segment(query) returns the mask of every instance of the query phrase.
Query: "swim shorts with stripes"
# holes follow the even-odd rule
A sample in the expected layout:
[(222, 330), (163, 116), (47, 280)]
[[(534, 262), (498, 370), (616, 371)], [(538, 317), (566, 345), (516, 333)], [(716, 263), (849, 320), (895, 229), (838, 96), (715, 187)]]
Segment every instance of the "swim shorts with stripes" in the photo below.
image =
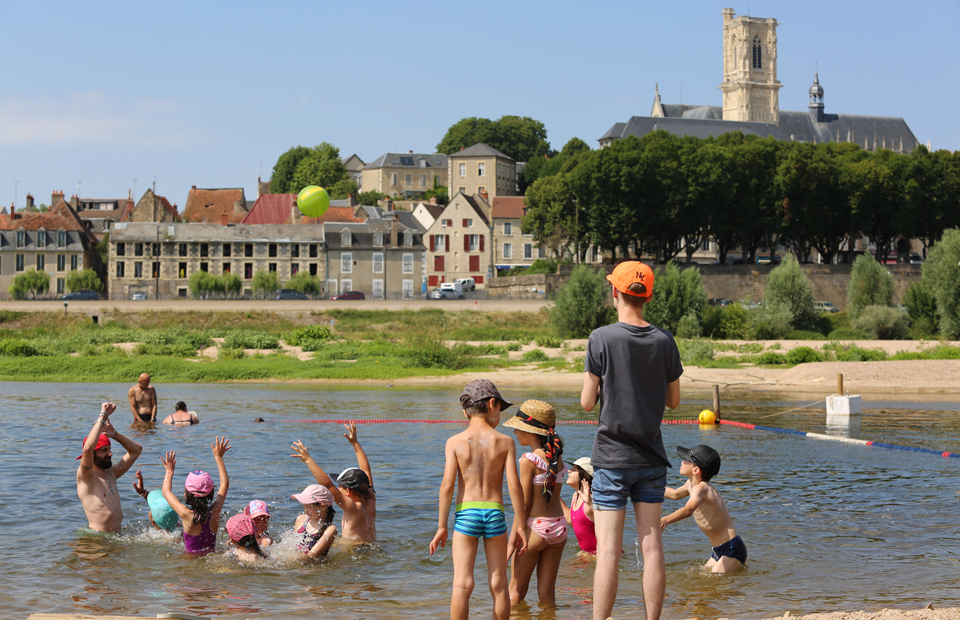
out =
[(491, 502), (465, 502), (456, 505), (456, 509), (454, 531), (476, 538), (490, 538), (506, 534), (507, 530), (504, 513), (505, 508), (502, 504)]

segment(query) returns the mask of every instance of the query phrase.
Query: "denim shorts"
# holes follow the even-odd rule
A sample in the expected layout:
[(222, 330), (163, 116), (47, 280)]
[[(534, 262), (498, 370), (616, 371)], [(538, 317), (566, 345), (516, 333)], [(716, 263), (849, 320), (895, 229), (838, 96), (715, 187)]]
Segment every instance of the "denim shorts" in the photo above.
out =
[(591, 488), (594, 506), (600, 509), (614, 510), (625, 509), (628, 497), (635, 503), (663, 503), (666, 484), (666, 466), (627, 469), (613, 468), (596, 468)]

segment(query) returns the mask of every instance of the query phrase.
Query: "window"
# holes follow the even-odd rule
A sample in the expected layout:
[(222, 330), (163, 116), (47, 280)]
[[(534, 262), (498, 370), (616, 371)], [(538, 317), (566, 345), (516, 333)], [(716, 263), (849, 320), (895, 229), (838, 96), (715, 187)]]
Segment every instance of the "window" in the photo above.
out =
[(344, 229), (341, 233), (341, 246), (348, 247), (352, 245), (352, 236), (349, 230)]
[(204, 272), (208, 272), (209, 270), (209, 266), (207, 262), (201, 262), (199, 266), (200, 266), (200, 271)]
[(373, 283), (373, 299), (384, 299), (384, 279), (375, 279), (371, 282)]
[(383, 233), (379, 232), (375, 232), (373, 236), (373, 243), (374, 247), (383, 247), (384, 243), (384, 237)]
[(422, 173), (419, 177), (420, 181), (420, 187), (426, 187), (427, 179), (427, 175)]
[(461, 194), (465, 194), (466, 187), (460, 187), (459, 186), (458, 191)]
[(352, 273), (352, 268), (353, 264), (352, 253), (341, 253), (341, 273)]
[(510, 222), (505, 222), (503, 225), (503, 235), (506, 236), (512, 236), (512, 223)]
[(57, 254), (57, 272), (61, 272), (66, 270), (66, 254)]
[(134, 263), (134, 278), (143, 278), (143, 265), (142, 261), (138, 261)]
[(485, 162), (478, 162), (478, 176), (482, 178), (483, 177), (485, 177)]
[(207, 243), (201, 243), (200, 246), (200, 257), (208, 257), (209, 253), (209, 244)]
[(403, 245), (407, 247), (412, 246), (413, 242), (413, 235), (410, 231), (405, 231), (403, 239)]
[(466, 163), (460, 163), (459, 166), (459, 178), (465, 178), (466, 176)]
[(414, 267), (414, 253), (404, 253), (402, 256), (402, 274), (412, 274)]
[(247, 244), (244, 244), (244, 256), (247, 257), (253, 257), (253, 244), (249, 243), (245, 243)]
[(160, 244), (158, 243), (153, 243), (151, 248), (152, 252), (152, 256), (157, 257), (161, 256), (160, 255)]
[(465, 218), (462, 220), (462, 224), (464, 228), (468, 228), (473, 226), (473, 219), (471, 218)]
[(758, 69), (762, 69), (762, 51), (761, 40), (759, 36), (755, 36), (753, 40), (753, 46), (752, 53), (753, 51), (752, 64), (753, 68)]
[(512, 243), (503, 243), (502, 256), (505, 259), (512, 259)]
[(445, 241), (446, 235), (442, 234), (433, 235), (432, 251), (439, 252), (446, 252)]
[(222, 273), (225, 274), (231, 273), (231, 264), (227, 262), (222, 264)]
[(277, 256), (277, 244), (275, 243), (272, 243), (268, 244), (268, 256), (271, 258), (276, 258)]
[(532, 259), (532, 244), (523, 244), (523, 256), (524, 260), (528, 260)]
[(481, 236), (476, 234), (466, 235), (468, 244), (466, 250), (473, 252), (478, 251), (479, 247), (479, 237)]
[(373, 274), (380, 274), (384, 273), (384, 253), (374, 253), (372, 256)]
[(441, 272), (445, 272), (445, 265), (444, 256), (434, 256), (434, 271)]
[(187, 296), (188, 289), (186, 288), (178, 288), (178, 297), (181, 298), (185, 299)]
[(222, 247), (222, 256), (225, 257), (231, 257), (232, 255), (232, 245), (228, 243), (224, 243)]
[[(116, 263), (116, 269), (115, 278), (125, 278), (125, 263), (121, 261)], [(22, 267), (18, 266), (18, 271), (22, 270)], [(22, 256), (21, 254), (17, 257)]]
[(65, 248), (67, 245), (67, 235), (66, 231), (58, 231), (57, 236), (58, 240), (57, 244), (58, 248)]
[(413, 298), (413, 279), (403, 279), (402, 282), (402, 298), (408, 300)]
[(274, 273), (278, 272), (277, 271), (277, 263), (268, 263), (268, 271)]
[(291, 258), (299, 258), (300, 256), (300, 245), (295, 243), (291, 245)]
[(187, 257), (187, 244), (185, 243), (179, 243), (178, 246), (178, 256), (181, 257)]
[(56, 290), (57, 294), (63, 294), (65, 289), (65, 278), (56, 278)]
[(408, 173), (409, 174), (405, 174), (405, 186), (409, 187), (410, 186), (412, 185), (412, 175)]
[(178, 278), (182, 279), (187, 277), (187, 262), (179, 262), (178, 267)]
[(318, 244), (311, 244), (310, 246), (309, 253), (309, 257), (312, 258), (317, 258), (318, 256)]
[(72, 270), (77, 270), (78, 268), (78, 255), (74, 254), (70, 256), (71, 271)]
[(469, 272), (475, 273), (480, 271), (480, 256), (474, 255), (469, 257)]
[(391, 178), (391, 185), (397, 186), (398, 182), (398, 174), (396, 173), (392, 173)]
[(43, 248), (47, 247), (47, 235), (45, 231), (41, 228), (36, 235), (36, 243), (38, 247)]
[(327, 282), (326, 291), (328, 296), (333, 296), (337, 294), (338, 286), (338, 281), (335, 279), (328, 279)]
[(483, 186), (479, 186), (477, 190), (478, 195), (479, 194), (482, 194), (486, 192), (485, 187)]
[(36, 271), (43, 271), (45, 268), (45, 254), (37, 254), (36, 259)]
[[(121, 256), (125, 256), (125, 244), (121, 242), (116, 244), (116, 256), (120, 257)], [(20, 239), (20, 234), (18, 231), (18, 243), (17, 247), (22, 247)]]
[(318, 265), (314, 263), (313, 263), (309, 265), (309, 274), (312, 276), (317, 276), (318, 272)]
[(157, 280), (160, 276), (160, 262), (155, 260), (152, 264), (152, 277)]
[(348, 292), (353, 290), (352, 285), (352, 279), (343, 279), (340, 283), (341, 288), (341, 292)]
[(299, 263), (292, 263), (291, 266), (291, 276), (295, 276), (299, 271)]
[(144, 244), (140, 242), (134, 244), (134, 253), (135, 257), (142, 257), (144, 253)]
[(253, 275), (253, 263), (244, 263), (244, 279), (248, 280), (252, 279)]

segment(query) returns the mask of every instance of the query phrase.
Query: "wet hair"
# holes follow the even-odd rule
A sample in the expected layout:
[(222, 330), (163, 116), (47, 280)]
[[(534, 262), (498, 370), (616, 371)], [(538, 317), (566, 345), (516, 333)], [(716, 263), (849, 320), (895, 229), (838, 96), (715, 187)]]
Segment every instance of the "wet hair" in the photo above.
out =
[[(646, 296), (640, 297), (622, 292), (619, 296), (621, 302), (639, 311), (650, 298)], [(636, 294), (647, 295), (647, 289), (645, 285), (641, 283), (635, 282), (628, 287), (628, 291)]]
[(469, 417), (476, 417), (486, 415), (489, 407), (489, 398), (477, 401), (473, 401), (469, 395), (463, 394), (460, 399), (461, 406)]
[(194, 512), (193, 523), (205, 523), (210, 519), (213, 502), (213, 492), (203, 496), (197, 496), (185, 490), (185, 495), (184, 504)]
[(575, 464), (574, 467), (578, 472), (579, 476), (579, 490), (582, 491), (584, 483), (586, 481), (588, 488), (592, 486), (593, 476), (587, 472), (581, 467)]
[(264, 553), (262, 552), (254, 534), (250, 534), (242, 537), (239, 541), (233, 541), (239, 546), (252, 551), (261, 557), (266, 557)]
[(178, 401), (175, 407), (176, 411), (187, 411), (187, 407), (184, 401)]
[(332, 524), (336, 513), (335, 509), (333, 505), (328, 505), (323, 519), (321, 523), (321, 529), (325, 529)]

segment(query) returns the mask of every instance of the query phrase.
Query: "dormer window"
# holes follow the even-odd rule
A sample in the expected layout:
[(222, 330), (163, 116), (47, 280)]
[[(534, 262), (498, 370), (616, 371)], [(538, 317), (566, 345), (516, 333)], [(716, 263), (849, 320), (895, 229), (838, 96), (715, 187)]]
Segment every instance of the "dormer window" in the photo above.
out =
[(341, 232), (341, 246), (348, 247), (352, 245), (352, 235), (348, 229), (343, 229)]
[(67, 245), (67, 235), (66, 231), (60, 230), (57, 234), (57, 248), (65, 248)]
[(16, 248), (25, 248), (25, 231), (19, 229), (16, 233)]
[(413, 235), (408, 231), (404, 232), (403, 245), (409, 247), (413, 245)]
[(373, 243), (374, 247), (383, 247), (384, 243), (384, 236), (382, 232), (375, 232), (373, 236)]
[(38, 230), (37, 235), (37, 239), (36, 243), (39, 248), (45, 248), (47, 244), (47, 237), (45, 229), (41, 227)]

